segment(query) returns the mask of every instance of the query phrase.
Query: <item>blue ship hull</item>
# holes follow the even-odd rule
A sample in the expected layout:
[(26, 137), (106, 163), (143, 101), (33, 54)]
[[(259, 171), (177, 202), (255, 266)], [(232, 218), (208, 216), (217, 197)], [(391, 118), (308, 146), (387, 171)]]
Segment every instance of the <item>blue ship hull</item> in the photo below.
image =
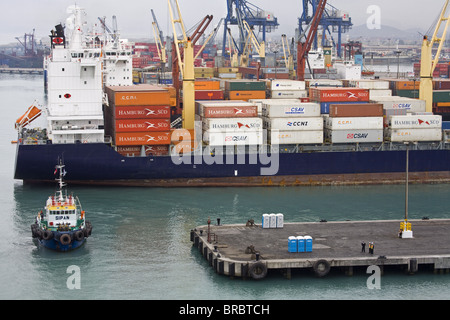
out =
[(67, 245), (63, 245), (59, 242), (54, 239), (46, 240), (41, 239), (37, 239), (39, 245), (52, 250), (64, 252), (70, 251), (76, 249), (80, 247), (85, 243), (86, 239), (84, 239), (81, 241), (74, 240), (71, 244)]
[[(71, 184), (83, 184), (161, 187), (234, 186), (266, 186), (311, 185), (375, 183), (399, 183), (404, 182), (406, 158), (406, 151), (335, 151), (321, 152), (279, 153), (278, 168), (275, 174), (264, 175), (261, 170), (270, 166), (253, 161), (248, 153), (243, 160), (236, 155), (222, 164), (218, 163), (208, 164), (191, 156), (185, 163), (175, 164), (171, 156), (124, 157), (107, 144), (96, 143), (94, 144), (74, 144), (18, 145), (14, 178), (28, 182), (54, 182), (54, 165), (59, 157), (63, 159), (67, 169), (66, 181)], [(409, 150), (409, 169), (411, 182), (450, 182), (450, 149), (441, 149), (437, 150)]]

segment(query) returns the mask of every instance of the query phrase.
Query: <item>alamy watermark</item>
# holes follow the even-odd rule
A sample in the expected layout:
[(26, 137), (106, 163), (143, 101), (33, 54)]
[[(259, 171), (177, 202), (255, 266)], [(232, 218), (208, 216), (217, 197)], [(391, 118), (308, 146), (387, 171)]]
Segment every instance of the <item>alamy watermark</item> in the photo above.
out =
[(371, 290), (376, 289), (381, 289), (381, 270), (379, 266), (374, 265), (370, 265), (367, 269), (366, 274), (371, 274), (368, 278), (366, 282), (367, 288)]
[(71, 275), (67, 278), (66, 285), (69, 290), (80, 289), (81, 289), (81, 271), (80, 267), (75, 265), (71, 265), (66, 269), (66, 273)]
[(380, 6), (376, 5), (371, 5), (367, 7), (366, 13), (370, 15), (366, 21), (366, 25), (369, 30), (381, 29), (381, 10)]

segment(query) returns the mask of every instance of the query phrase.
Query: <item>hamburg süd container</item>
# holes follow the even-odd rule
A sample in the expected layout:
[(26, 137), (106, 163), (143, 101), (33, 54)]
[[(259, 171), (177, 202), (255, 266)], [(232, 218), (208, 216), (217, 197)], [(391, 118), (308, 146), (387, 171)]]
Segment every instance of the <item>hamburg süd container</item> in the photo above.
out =
[(117, 119), (115, 127), (116, 132), (151, 132), (166, 131), (170, 130), (170, 119), (129, 119), (125, 120)]
[(275, 129), (283, 131), (318, 131), (323, 130), (324, 122), (322, 117), (298, 117), (294, 118), (264, 118), (264, 128), (271, 130)]
[(392, 129), (408, 129), (413, 128), (417, 129), (422, 128), (426, 129), (433, 128), (442, 128), (442, 115), (400, 115), (398, 116), (389, 116), (389, 127)]
[(170, 106), (116, 106), (114, 109), (114, 115), (116, 119), (170, 119), (171, 112), (170, 111)]
[(351, 88), (333, 88), (319, 87), (317, 88), (310, 88), (310, 98), (312, 101), (325, 102), (344, 102), (348, 101), (352, 102), (356, 101), (369, 102), (369, 89)]
[(214, 106), (216, 107), (210, 106), (202, 106), (200, 115), (206, 118), (231, 118), (244, 117), (242, 118), (249, 117), (257, 117), (257, 105), (251, 106)]
[(379, 130), (368, 129), (366, 130), (333, 130), (325, 129), (325, 135), (326, 139), (333, 143), (374, 143), (383, 142), (383, 129)]
[(241, 132), (255, 130), (259, 130), (263, 128), (263, 119), (256, 117), (251, 117), (249, 118), (205, 118), (202, 120), (203, 124), (203, 130), (209, 130), (209, 132), (217, 132), (234, 131)]
[(298, 102), (294, 103), (290, 102), (282, 102), (278, 103), (273, 101), (267, 103), (263, 103), (262, 114), (263, 116), (271, 118), (290, 117), (320, 117), (320, 105), (317, 103), (304, 103)]
[(171, 137), (170, 130), (166, 132), (132, 132), (116, 133), (115, 138), (115, 142), (117, 146), (122, 146), (145, 145), (167, 145), (171, 143)]
[(383, 117), (383, 104), (364, 103), (366, 104), (330, 104), (329, 116), (332, 117)]

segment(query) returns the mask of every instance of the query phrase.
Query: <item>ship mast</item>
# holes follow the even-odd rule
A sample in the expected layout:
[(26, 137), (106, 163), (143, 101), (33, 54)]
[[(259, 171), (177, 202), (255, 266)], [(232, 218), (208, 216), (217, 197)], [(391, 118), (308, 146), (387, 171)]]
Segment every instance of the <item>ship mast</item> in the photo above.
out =
[(55, 179), (58, 183), (59, 187), (59, 191), (57, 191), (58, 200), (61, 202), (65, 201), (64, 200), (63, 191), (63, 187), (67, 185), (66, 184), (63, 180), (64, 175), (65, 177), (66, 172), (64, 168), (66, 166), (62, 163), (61, 159), (58, 165), (56, 165), (56, 169), (55, 174), (57, 170), (58, 172), (59, 170), (59, 177)]

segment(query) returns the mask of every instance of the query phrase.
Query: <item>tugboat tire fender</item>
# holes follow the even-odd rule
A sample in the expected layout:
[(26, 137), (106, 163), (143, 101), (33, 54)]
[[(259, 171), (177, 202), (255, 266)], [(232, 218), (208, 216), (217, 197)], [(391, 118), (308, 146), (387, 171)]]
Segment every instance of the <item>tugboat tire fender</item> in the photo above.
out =
[(69, 234), (65, 233), (60, 236), (60, 242), (62, 245), (66, 245), (70, 244), (72, 240)]
[(75, 239), (75, 240), (80, 241), (82, 241), (84, 239), (84, 235), (83, 231), (79, 230), (77, 231), (76, 231), (74, 235)]
[(259, 262), (254, 263), (249, 267), (248, 272), (249, 276), (256, 280), (259, 280), (265, 278), (267, 274), (267, 267), (263, 262), (259, 261)]
[(48, 230), (44, 230), (42, 234), (42, 238), (45, 240), (49, 240), (53, 237), (53, 233), (52, 232)]
[(317, 276), (322, 277), (326, 276), (329, 272), (331, 267), (329, 262), (327, 260), (321, 259), (314, 263), (313, 268), (314, 271)]

